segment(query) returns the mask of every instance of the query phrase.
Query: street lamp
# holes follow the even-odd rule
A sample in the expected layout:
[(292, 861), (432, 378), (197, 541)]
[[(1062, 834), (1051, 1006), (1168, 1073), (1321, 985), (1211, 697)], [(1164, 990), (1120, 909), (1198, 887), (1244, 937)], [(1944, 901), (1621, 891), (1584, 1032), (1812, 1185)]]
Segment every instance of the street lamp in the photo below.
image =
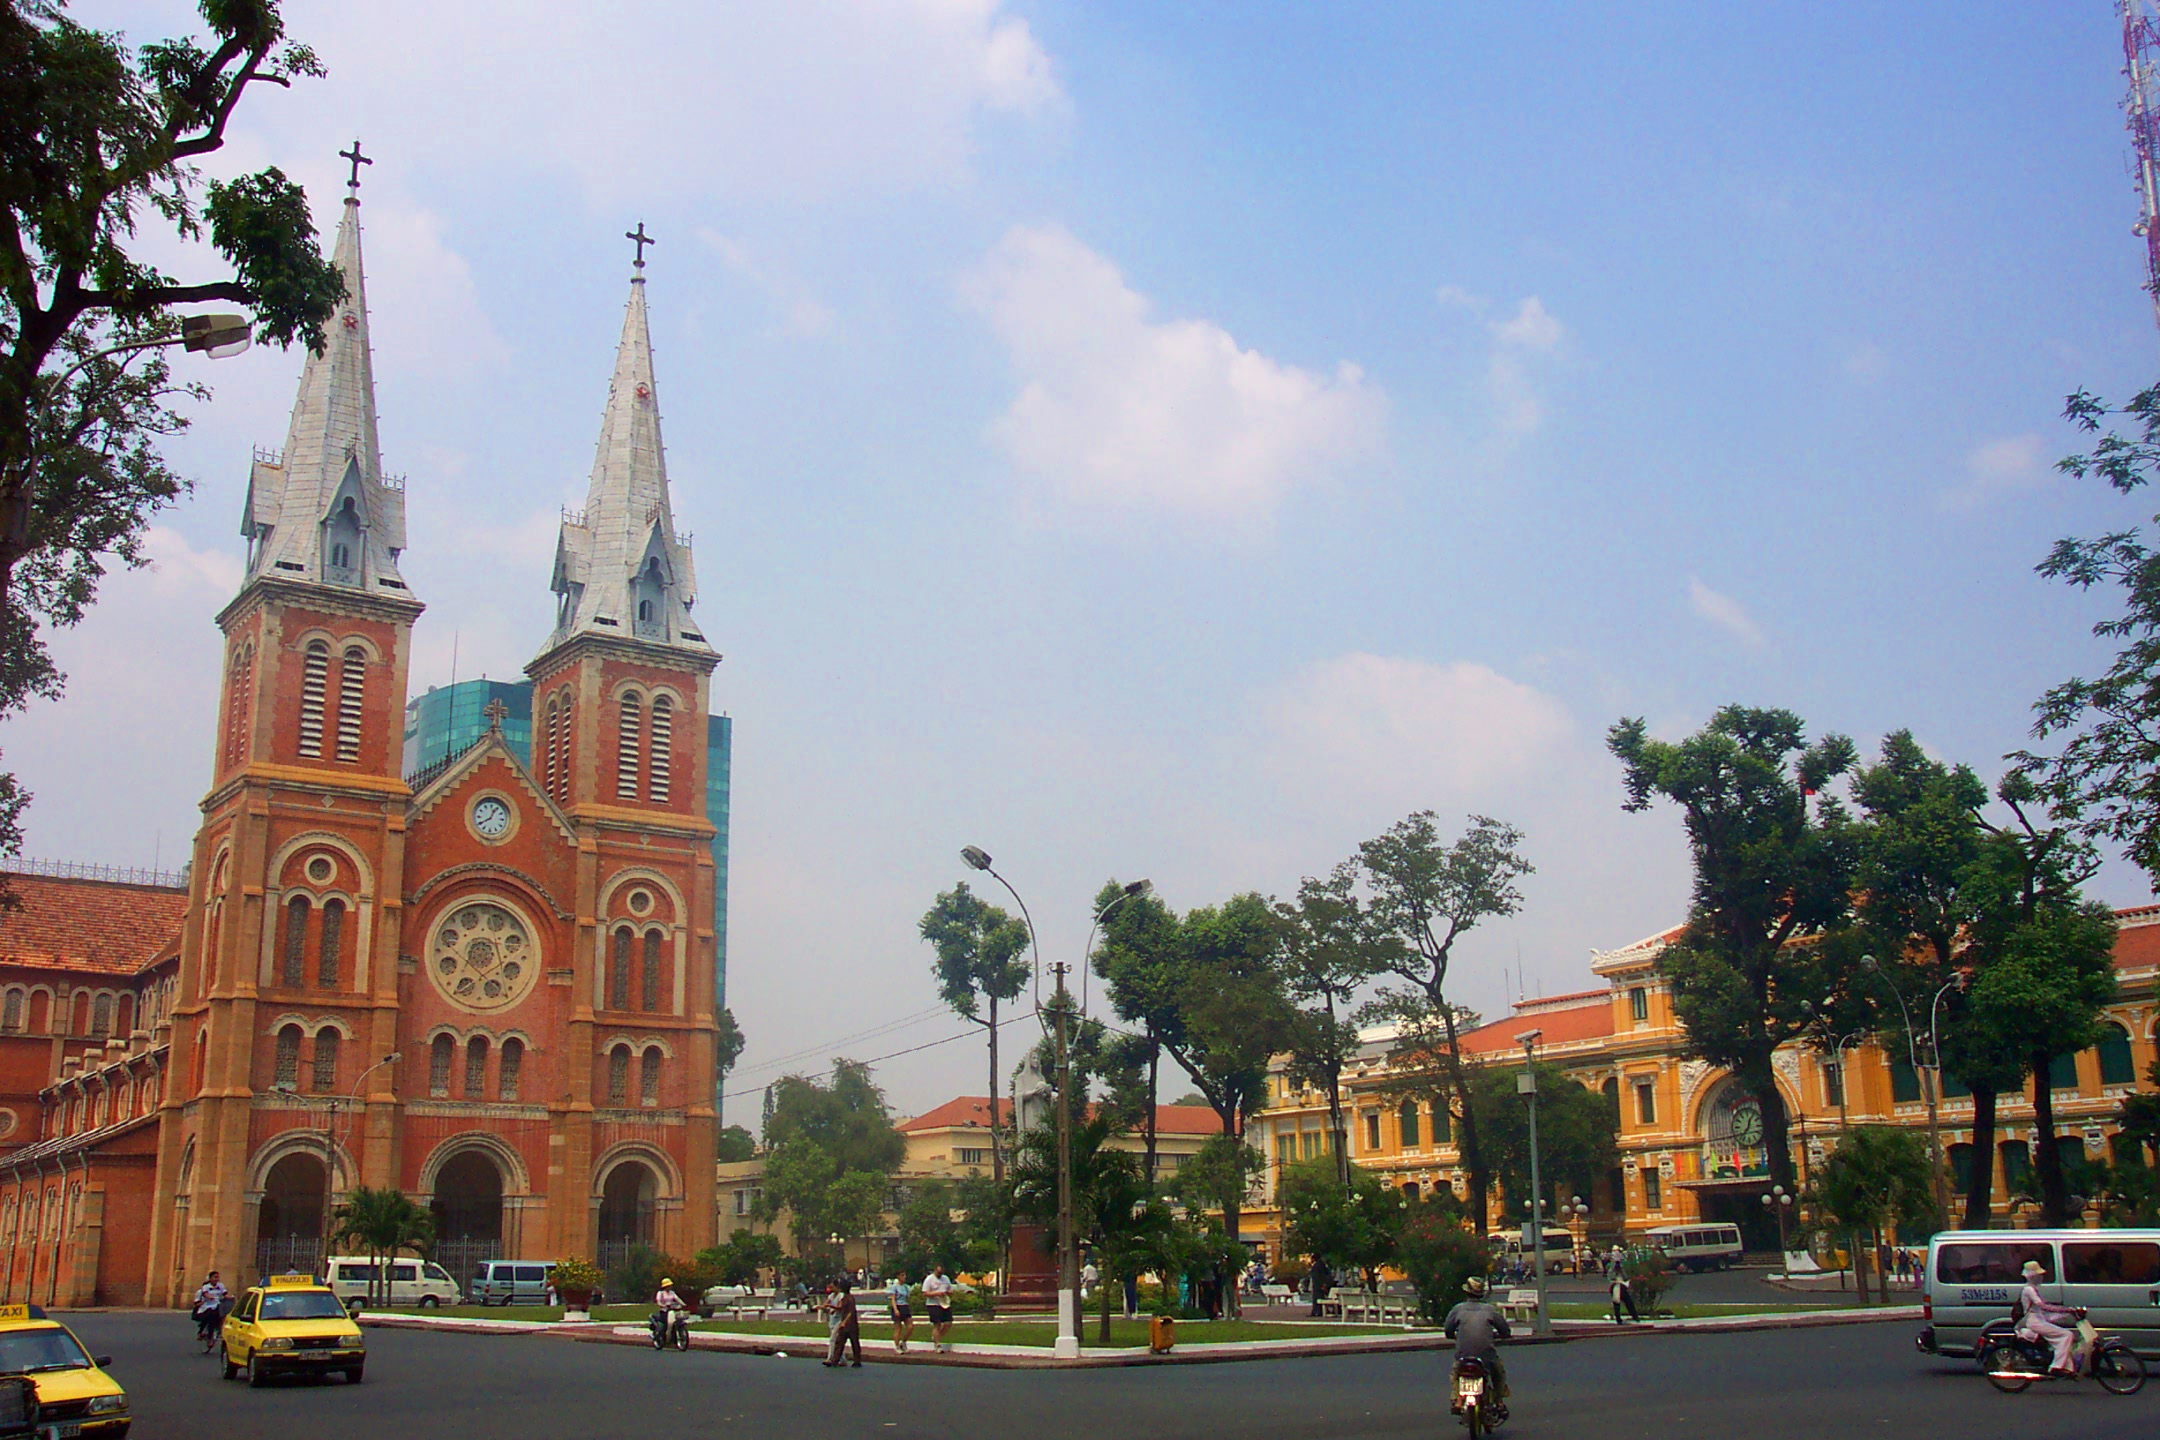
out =
[(1761, 1203), (1777, 1216), (1782, 1253), (1790, 1255), (1788, 1223), (1796, 1198), (1781, 1185), (1773, 1185), (1772, 1190), (1760, 1197)]
[[(1899, 989), (1888, 972), (1873, 955), (1863, 955), (1862, 968), (1880, 979), (1897, 999), (1907, 1034), (1909, 1064), (1920, 1078), (1927, 1107), (1933, 1189), (1938, 1214), (1948, 1216), (1949, 1200), (1939, 1124), (1939, 1046), (1934, 1030), (1934, 1009), (1931, 1005), (1931, 1063), (1924, 1074), (1917, 1058), (1917, 1039), (1910, 1012)], [(1960, 981), (1954, 979), (1934, 996), (1937, 1006), (1943, 993)]]
[[(357, 1078), (349, 1094), (343, 1097), (333, 1094), (322, 1096), (326, 1117), (323, 1132), (323, 1155), (324, 1185), (320, 1234), (326, 1276), (331, 1238), (333, 1183), (335, 1167), (335, 1129), (338, 1107), (341, 1098), (357, 1104), (366, 1079), (376, 1071), (401, 1059), (401, 1052), (393, 1051), (364, 1069)], [(302, 1094), (293, 1082), (280, 1082), (272, 1087), (277, 1092), (309, 1101), (319, 1097)]]
[[(1069, 1048), (1069, 997), (1065, 979), (1069, 966), (1060, 963), (1051, 967), (1054, 976), (1055, 1064), (1057, 1079), (1056, 1121), (1057, 1125), (1059, 1258), (1058, 1331), (1052, 1353), (1058, 1359), (1078, 1359), (1080, 1354), (1078, 1327), (1078, 1259), (1075, 1241), (1071, 1167), (1071, 1118)], [(1017, 891), (993, 867), (992, 857), (973, 845), (962, 848), (961, 859), (972, 868), (993, 876), (1021, 908), (1036, 956), (1038, 979), (1041, 968), (1040, 950), (1032, 918)]]
[(1529, 1142), (1531, 1170), (1531, 1217), (1534, 1284), (1537, 1296), (1537, 1305), (1533, 1325), (1533, 1335), (1550, 1336), (1551, 1332), (1545, 1297), (1545, 1277), (1543, 1208), (1537, 1124), (1537, 1091), (1534, 1067), (1536, 1042), (1543, 1036), (1540, 1028), (1517, 1034), (1514, 1038), (1523, 1047), (1526, 1067), (1518, 1078), (1518, 1092), (1528, 1098)]

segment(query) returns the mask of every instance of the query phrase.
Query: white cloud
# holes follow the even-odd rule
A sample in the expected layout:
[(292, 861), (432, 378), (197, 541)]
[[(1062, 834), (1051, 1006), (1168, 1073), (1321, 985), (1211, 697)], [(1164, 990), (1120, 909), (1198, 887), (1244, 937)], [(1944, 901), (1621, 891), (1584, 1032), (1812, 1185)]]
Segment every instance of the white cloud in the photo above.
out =
[[(1491, 344), (1485, 374), (1493, 422), (1504, 436), (1524, 436), (1542, 427), (1548, 411), (1542, 378), (1569, 338), (1565, 325), (1547, 309), (1537, 295), (1521, 298), (1511, 316), (1483, 323)], [(1492, 307), (1489, 299), (1458, 285), (1448, 284), (1436, 288), (1435, 299), (1443, 308), (1460, 310), (1483, 318)]]
[(1969, 510), (1995, 500), (2046, 486), (2052, 477), (2046, 445), (2040, 434), (2029, 432), (1983, 443), (1966, 454), (1964, 480), (1941, 494), (1942, 507), (1953, 510)]
[(1531, 779), (1567, 745), (1572, 728), (1567, 709), (1551, 696), (1472, 661), (1445, 663), (1353, 652), (1312, 664), (1281, 687), (1267, 707), (1276, 768), (1288, 770), (1294, 784), (1323, 792), (1414, 797), (1417, 804), (1462, 804)]
[(1493, 326), (1493, 333), (1502, 347), (1538, 352), (1549, 352), (1555, 349), (1565, 337), (1565, 329), (1535, 295), (1521, 301), (1514, 316)]
[(1738, 601), (1709, 587), (1698, 578), (1691, 576), (1688, 583), (1688, 596), (1690, 608), (1697, 616), (1725, 630), (1751, 648), (1759, 648), (1766, 643), (1765, 635), (1747, 611)]
[(1014, 464), (1070, 504), (1176, 511), (1190, 516), (1248, 522), (1267, 519), (1289, 490), (1369, 457), (1381, 447), (1386, 401), (1355, 364), (1344, 362), (1328, 377), (1241, 347), (1227, 330), (1205, 319), (1152, 319), (1149, 300), (1131, 287), (1113, 264), (1059, 227), (1015, 227), (961, 286), (965, 297), (986, 316), (1005, 345), (1022, 384), (1020, 394), (992, 427), (991, 436)]
[(783, 263), (770, 262), (756, 255), (746, 242), (703, 227), (696, 233), (699, 240), (719, 255), (728, 269), (766, 297), (783, 317), (788, 332), (803, 338), (821, 338), (832, 333), (836, 323), (833, 311), (813, 293), (809, 287)]
[[(363, 262), (379, 374), (386, 364), (400, 374), (432, 381), (458, 380), (503, 368), (511, 354), (481, 306), (470, 264), (445, 239), (443, 217), (385, 190), (362, 206)], [(333, 192), (318, 182), (309, 192), (319, 197)], [(336, 222), (334, 209), (323, 227), (326, 237)]]

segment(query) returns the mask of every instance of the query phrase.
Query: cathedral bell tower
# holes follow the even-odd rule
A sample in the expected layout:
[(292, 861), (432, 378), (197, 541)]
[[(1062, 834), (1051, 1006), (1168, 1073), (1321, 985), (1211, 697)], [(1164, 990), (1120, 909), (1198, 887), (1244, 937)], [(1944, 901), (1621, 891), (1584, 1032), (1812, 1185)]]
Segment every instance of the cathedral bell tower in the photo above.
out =
[[(333, 252), (347, 295), (328, 321), (325, 348), (306, 357), (283, 450), (256, 452), (241, 527), (249, 546), (243, 587), (216, 619), (224, 635), (224, 674), (210, 786), (195, 844), (159, 1158), (159, 1193), (175, 1201), (155, 1215), (149, 1293), (178, 1294), (205, 1269), (251, 1275), (269, 1246), (271, 1264), (313, 1265), (332, 1198), (387, 1171), (391, 1127), (387, 1068), (370, 1068), (394, 1047), (405, 786), (399, 772), (411, 626), (422, 610), (397, 569), (405, 541), (404, 480), (384, 474), (378, 438), (361, 243), (358, 169), (371, 162), (356, 145)], [(335, 1096), (347, 1107), (338, 1135), (325, 1144), (322, 1106)], [(355, 1106), (354, 1087), (371, 1075), (373, 1085)]]

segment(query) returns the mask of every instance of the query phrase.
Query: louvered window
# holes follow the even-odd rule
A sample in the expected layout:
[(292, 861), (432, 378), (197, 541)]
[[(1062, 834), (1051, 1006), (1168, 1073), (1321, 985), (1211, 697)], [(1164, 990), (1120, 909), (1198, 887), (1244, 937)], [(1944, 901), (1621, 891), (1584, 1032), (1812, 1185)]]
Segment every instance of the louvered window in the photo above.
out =
[(430, 1096), (437, 1098), (448, 1097), (453, 1048), (451, 1037), (439, 1034), (432, 1043), (430, 1054)]
[(672, 701), (667, 695), (654, 697), (651, 720), (651, 748), (648, 785), (649, 800), (663, 804), (669, 799), (672, 731)]
[(337, 989), (340, 982), (340, 955), (342, 939), (342, 923), (346, 908), (342, 901), (334, 898), (324, 902), (319, 948), (318, 985), (324, 989)]
[(94, 1037), (106, 1037), (111, 1035), (113, 1023), (113, 996), (101, 994), (95, 997), (93, 1001), (90, 1034)]
[(626, 928), (614, 931), (609, 980), (609, 1009), (628, 1010), (631, 1003), (630, 972), (631, 966), (632, 933)]
[(627, 1103), (627, 1092), (630, 1052), (627, 1046), (619, 1046), (609, 1052), (608, 1100), (610, 1104), (620, 1106)]
[(227, 719), (226, 758), (228, 764), (239, 764), (245, 756), (245, 740), (250, 722), (253, 660), (252, 646), (243, 646), (235, 655), (228, 695), (229, 710)]
[(542, 785), (549, 795), (559, 798), (558, 781), (563, 713), (560, 695), (549, 698), (546, 704), (544, 729), (540, 748)]
[(621, 699), (618, 736), (618, 798), (634, 799), (638, 797), (639, 744), (642, 725), (642, 707), (640, 697), (634, 693), (627, 693)]
[(356, 646), (345, 649), (340, 670), (339, 703), (337, 725), (337, 760), (342, 763), (355, 763), (359, 762), (365, 685), (366, 656), (363, 650)]
[(519, 1084), (522, 1055), (524, 1047), (522, 1041), (512, 1038), (504, 1041), (500, 1052), (498, 1084), (500, 1100), (513, 1101), (519, 1099)]
[(279, 1031), (276, 1043), (274, 1084), (292, 1089), (297, 1085), (298, 1075), (299, 1052), (302, 1039), (302, 1031), (298, 1025), (288, 1025)]
[(286, 924), (282, 948), (281, 983), (288, 987), (299, 988), (305, 983), (304, 949), (310, 901), (304, 896), (295, 896), (286, 906)]
[(647, 930), (643, 938), (642, 1008), (646, 1011), (655, 1011), (662, 1007), (664, 970), (663, 949), (664, 939), (662, 930)]
[(648, 1107), (657, 1106), (659, 1102), (660, 1080), (663, 1057), (660, 1048), (652, 1047), (645, 1050), (643, 1057), (641, 1081), (641, 1104)]
[(325, 1028), (316, 1035), (314, 1046), (312, 1088), (319, 1093), (331, 1093), (336, 1087), (341, 1035), (337, 1030)]
[(329, 648), (326, 642), (317, 639), (307, 645), (304, 660), (298, 754), (306, 758), (319, 758), (322, 754), (325, 706), (329, 661)]
[(467, 1042), (464, 1082), (465, 1095), (469, 1099), (484, 1099), (484, 1090), (488, 1042), (484, 1037), (474, 1036)]

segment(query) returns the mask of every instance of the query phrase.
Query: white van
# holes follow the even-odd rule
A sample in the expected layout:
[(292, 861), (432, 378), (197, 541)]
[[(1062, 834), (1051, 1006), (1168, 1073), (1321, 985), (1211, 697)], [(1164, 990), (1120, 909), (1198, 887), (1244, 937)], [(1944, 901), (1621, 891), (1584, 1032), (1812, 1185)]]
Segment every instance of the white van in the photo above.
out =
[(1699, 1224), (1661, 1227), (1647, 1231), (1647, 1242), (1662, 1251), (1676, 1270), (1730, 1269), (1743, 1258), (1743, 1246), (1738, 1226), (1728, 1223), (1703, 1223)]
[[(462, 1303), (463, 1297), (458, 1285), (441, 1265), (408, 1257), (389, 1260), (389, 1306), (429, 1308)], [(344, 1302), (381, 1303), (376, 1287), (376, 1264), (366, 1256), (331, 1258), (328, 1287)]]
[(2086, 1308), (2096, 1329), (2119, 1335), (2142, 1357), (2160, 1357), (2160, 1229), (2051, 1230), (1943, 1232), (1932, 1238), (1928, 1251), (1923, 1309), (1926, 1326), (1916, 1340), (1922, 1351), (1952, 1355), (1972, 1355), (1981, 1327), (1991, 1320), (2008, 1317), (2023, 1283), (2024, 1262), (2036, 1259), (2048, 1273), (2038, 1288), (2043, 1298), (2062, 1305)]

